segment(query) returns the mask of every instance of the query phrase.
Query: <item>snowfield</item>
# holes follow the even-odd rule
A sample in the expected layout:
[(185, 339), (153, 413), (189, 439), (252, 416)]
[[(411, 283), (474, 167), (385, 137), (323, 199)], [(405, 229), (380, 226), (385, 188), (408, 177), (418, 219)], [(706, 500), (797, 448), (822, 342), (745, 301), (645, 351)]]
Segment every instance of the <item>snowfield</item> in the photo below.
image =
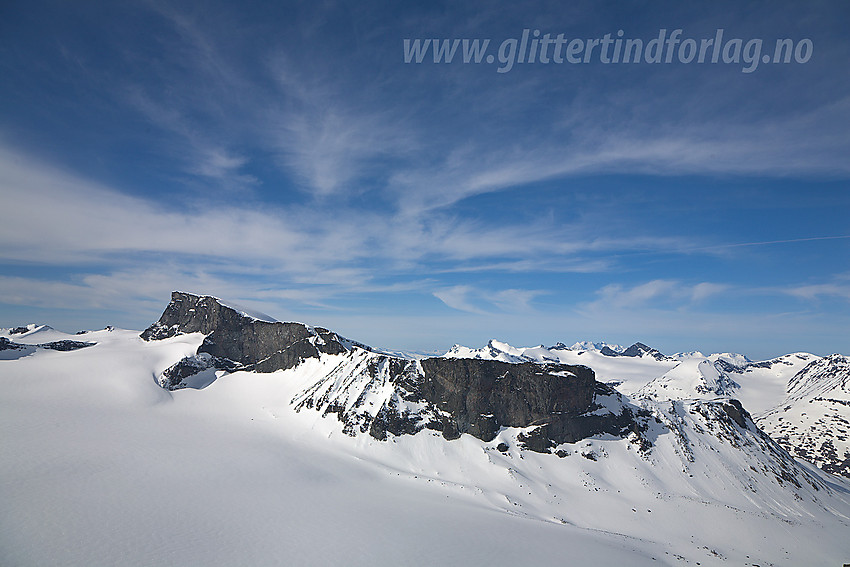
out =
[[(181, 358), (193, 355), (204, 337), (199, 332), (145, 343), (137, 331), (109, 330), (69, 336), (50, 329), (49, 341), (69, 339), (97, 344), (67, 353), (38, 347), (19, 357), (0, 361), (0, 564), (7, 566), (78, 565), (550, 565), (839, 565), (850, 560), (850, 482), (794, 461), (774, 443), (754, 430), (738, 428), (699, 399), (646, 401), (658, 419), (650, 432), (655, 446), (646, 454), (629, 441), (606, 435), (558, 447), (563, 457), (518, 449), (517, 429), (503, 428), (494, 442), (484, 442), (467, 434), (452, 442), (429, 430), (380, 442), (366, 435), (346, 436), (341, 421), (307, 408), (297, 412), (292, 402), (338, 367), (345, 355), (324, 355), (291, 369), (266, 374), (218, 371), (207, 387), (168, 391), (158, 386), (158, 375)], [(620, 380), (632, 392), (675, 367), (676, 362), (652, 360), (661, 371), (649, 376), (650, 360), (564, 350), (563, 358), (583, 364), (600, 359), (600, 379)], [(35, 331), (11, 335), (1, 335), (22, 344), (45, 344)]]

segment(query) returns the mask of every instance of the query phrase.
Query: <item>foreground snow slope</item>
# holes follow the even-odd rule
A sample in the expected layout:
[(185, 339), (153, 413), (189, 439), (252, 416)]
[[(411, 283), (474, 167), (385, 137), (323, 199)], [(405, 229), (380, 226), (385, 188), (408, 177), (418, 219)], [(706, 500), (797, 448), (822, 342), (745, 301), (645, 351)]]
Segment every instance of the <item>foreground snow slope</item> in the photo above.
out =
[(325, 355), (288, 370), (265, 374), (242, 372), (220, 376), (205, 388), (165, 391), (155, 381), (165, 368), (196, 351), (204, 336), (195, 333), (144, 343), (135, 332), (115, 330), (84, 335), (95, 346), (70, 352), (40, 350), (19, 359), (0, 361), (0, 499), (0, 562), (4, 565), (186, 565), (373, 564), (612, 565), (835, 565), (850, 558), (848, 484), (818, 471), (802, 469), (750, 426), (739, 428), (713, 405), (700, 402), (660, 402), (652, 407), (661, 422), (653, 426), (654, 446), (646, 456), (628, 441), (604, 436), (561, 447), (563, 457), (517, 450), (517, 430), (505, 429), (489, 444), (467, 435), (451, 442), (430, 431), (378, 441), (366, 435), (346, 436), (339, 421), (310, 410), (295, 411), (291, 401), (335, 369), (346, 355)]
[(557, 564), (567, 555), (582, 563), (653, 565), (651, 542), (506, 515), (480, 501), (472, 487), (431, 482), (407, 470), (407, 459), (437, 447), (425, 442), (405, 453), (412, 456), (377, 466), (346, 444), (334, 443), (332, 422), (288, 411), (289, 390), (281, 373), (230, 375), (204, 390), (165, 391), (155, 384), (154, 375), (197, 348), (201, 335), (188, 335), (148, 344), (131, 332), (118, 332), (94, 347), (70, 353), (42, 352), (0, 366), (0, 483), (4, 505), (0, 517), (0, 562), (4, 565), (104, 565), (459, 564)]

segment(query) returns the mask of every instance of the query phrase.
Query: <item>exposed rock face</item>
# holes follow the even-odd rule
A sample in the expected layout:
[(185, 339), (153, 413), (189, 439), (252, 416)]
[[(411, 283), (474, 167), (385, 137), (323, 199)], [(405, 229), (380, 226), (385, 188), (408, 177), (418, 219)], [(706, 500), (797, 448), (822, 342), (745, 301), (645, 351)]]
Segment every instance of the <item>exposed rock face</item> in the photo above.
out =
[(21, 350), (26, 348), (26, 346), (15, 343), (4, 337), (0, 337), (0, 350)]
[(67, 340), (63, 340), (33, 345), (26, 345), (13, 342), (4, 337), (0, 337), (0, 351), (5, 350), (24, 350), (36, 348), (41, 348), (60, 351), (71, 351), (92, 346), (96, 343)]
[(603, 346), (600, 350), (601, 355), (609, 356), (613, 357), (620, 356), (620, 354), (609, 347), (607, 346)]
[[(270, 372), (293, 368), (306, 359), (329, 355), (341, 355), (338, 365), (292, 401), (297, 409), (310, 408), (338, 416), (348, 434), (367, 433), (380, 440), (392, 435), (414, 434), (424, 428), (440, 430), (447, 439), (455, 439), (465, 432), (485, 441), (493, 440), (502, 427), (532, 428), (521, 439), (530, 450), (547, 451), (561, 443), (572, 442), (603, 432), (619, 435), (638, 434), (647, 428), (637, 420), (640, 410), (623, 403), (619, 394), (596, 381), (592, 369), (582, 366), (525, 362), (514, 364), (493, 360), (436, 357), (413, 361), (375, 352), (361, 344), (344, 339), (329, 330), (300, 324), (264, 321), (229, 307), (217, 299), (174, 291), (172, 299), (159, 321), (140, 334), (144, 340), (158, 340), (184, 333), (198, 332), (207, 335), (194, 357), (185, 358), (165, 371), (158, 382), (167, 389), (207, 386), (213, 369)], [(600, 398), (615, 399), (613, 406), (596, 403)]]
[(38, 347), (54, 350), (66, 352), (88, 347), (92, 346), (97, 343), (68, 340), (61, 340), (48, 343), (39, 344)]
[(636, 357), (640, 357), (645, 354), (649, 354), (654, 358), (658, 360), (665, 360), (667, 357), (657, 350), (642, 343), (638, 342), (625, 349), (621, 354), (621, 356)]
[(531, 363), (513, 364), (490, 360), (431, 358), (420, 361), (425, 378), (418, 389), (423, 398), (451, 414), (459, 433), (467, 432), (485, 440), (493, 439), (501, 426), (523, 427), (568, 419), (589, 410), (594, 398), (595, 377), (588, 367), (559, 365), (542, 365)]
[(26, 357), (35, 353), (40, 349), (47, 349), (61, 351), (70, 351), (92, 346), (96, 343), (92, 343), (66, 340), (37, 344), (23, 344), (12, 341), (8, 338), (4, 337), (0, 337), (0, 360), (14, 360)]
[[(201, 353), (191, 357), (185, 357), (164, 371), (159, 378), (159, 385), (168, 390), (173, 390), (185, 388), (194, 388), (199, 389), (205, 387), (215, 380), (215, 370), (233, 371), (238, 366), (229, 360), (217, 358), (205, 353)], [(205, 381), (200, 375), (205, 373), (209, 375)]]
[[(695, 449), (707, 442), (712, 443), (710, 436), (752, 457), (750, 469), (758, 478), (774, 478), (780, 485), (789, 484), (799, 489), (807, 486), (816, 491), (827, 488), (824, 482), (799, 465), (782, 447), (755, 424), (750, 415), (736, 399), (720, 400), (674, 400), (662, 402), (650, 402), (653, 414), (673, 437), (682, 453), (685, 473), (690, 468), (690, 464), (695, 462)], [(748, 490), (756, 491), (751, 480), (748, 484)]]
[(603, 345), (599, 352), (605, 356), (616, 357), (620, 356), (631, 357), (641, 357), (647, 354), (660, 361), (669, 359), (665, 355), (656, 349), (648, 346), (640, 342), (637, 342), (625, 349), (618, 351), (607, 345)]
[(319, 357), (320, 353), (339, 354), (348, 350), (339, 336), (323, 328), (315, 328), (299, 323), (270, 322), (257, 319), (221, 303), (217, 298), (173, 291), (171, 301), (159, 320), (141, 334), (143, 340), (155, 340), (168, 338), (178, 334), (199, 332), (207, 335), (198, 351), (220, 359), (231, 361), (240, 369), (267, 372), (292, 368), (307, 358)]
[(587, 367), (556, 364), (512, 363), (479, 359), (433, 358), (416, 361), (398, 359), (357, 349), (346, 356), (337, 367), (292, 400), (296, 410), (308, 408), (320, 411), (325, 415), (334, 414), (345, 424), (344, 431), (350, 434), (367, 433), (381, 441), (391, 435), (413, 434), (425, 428), (440, 431), (447, 440), (455, 439), (465, 432), (484, 441), (492, 441), (503, 427), (532, 428), (518, 438), (526, 448), (545, 453), (561, 443), (572, 443), (596, 434), (607, 433), (623, 437), (635, 433), (637, 443), (641, 443), (649, 413), (624, 402), (621, 395), (607, 386), (595, 381), (592, 371)]

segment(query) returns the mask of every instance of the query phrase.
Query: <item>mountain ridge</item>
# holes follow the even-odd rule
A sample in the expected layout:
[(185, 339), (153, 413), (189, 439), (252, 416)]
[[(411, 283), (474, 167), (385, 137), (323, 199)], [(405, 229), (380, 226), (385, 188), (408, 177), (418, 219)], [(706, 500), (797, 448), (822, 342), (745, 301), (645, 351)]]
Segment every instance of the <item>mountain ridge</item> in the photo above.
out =
[[(448, 441), (466, 433), (486, 441), (493, 440), (501, 427), (534, 427), (520, 439), (528, 449), (545, 452), (559, 444), (603, 433), (622, 437), (645, 430), (647, 413), (623, 403), (613, 411), (600, 412), (594, 401), (597, 394), (610, 395), (609, 388), (596, 382), (593, 372), (585, 366), (554, 363), (543, 365), (527, 361), (515, 365), (500, 360), (478, 360), (432, 357), (414, 361), (375, 351), (363, 344), (343, 338), (327, 329), (296, 323), (262, 321), (228, 306), (217, 298), (175, 291), (160, 319), (139, 335), (145, 341), (163, 340), (181, 334), (200, 333), (205, 336), (195, 355), (182, 359), (161, 373), (159, 383), (168, 389), (210, 384), (209, 370), (270, 372), (292, 369), (307, 360), (336, 355), (341, 358), (335, 370), (324, 380), (317, 383), (297, 401), (296, 408), (320, 409), (324, 415), (336, 414), (349, 433), (365, 432), (377, 439), (386, 439), (387, 432), (396, 435), (413, 434), (423, 429), (439, 430)], [(375, 391), (385, 392), (376, 403)], [(342, 389), (328, 383), (343, 382)]]

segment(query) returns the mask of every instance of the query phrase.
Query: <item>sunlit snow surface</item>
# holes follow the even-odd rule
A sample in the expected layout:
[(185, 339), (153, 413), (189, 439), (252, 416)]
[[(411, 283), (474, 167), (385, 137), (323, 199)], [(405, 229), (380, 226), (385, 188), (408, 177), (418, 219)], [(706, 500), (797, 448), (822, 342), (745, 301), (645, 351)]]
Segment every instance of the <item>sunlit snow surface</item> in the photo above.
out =
[[(291, 401), (340, 363), (338, 356), (309, 360), (295, 369), (269, 374), (238, 373), (222, 376), (203, 389), (162, 390), (155, 376), (184, 356), (193, 354), (203, 338), (199, 333), (146, 343), (133, 331), (91, 332), (76, 339), (99, 344), (69, 353), (39, 349), (17, 360), (0, 360), (0, 564), (7, 565), (663, 565), (830, 565), (850, 561), (848, 483), (812, 469), (798, 488), (763, 471), (777, 465), (761, 449), (755, 436), (740, 439), (739, 448), (713, 435), (696, 402), (659, 402), (655, 408), (677, 435), (657, 424), (652, 452), (642, 457), (631, 442), (605, 437), (564, 446), (566, 457), (517, 450), (514, 431), (506, 429), (490, 444), (466, 435), (451, 443), (428, 431), (379, 442), (367, 436), (344, 436), (341, 422), (308, 409), (295, 413)], [(505, 454), (495, 448), (502, 440), (511, 447)]]

